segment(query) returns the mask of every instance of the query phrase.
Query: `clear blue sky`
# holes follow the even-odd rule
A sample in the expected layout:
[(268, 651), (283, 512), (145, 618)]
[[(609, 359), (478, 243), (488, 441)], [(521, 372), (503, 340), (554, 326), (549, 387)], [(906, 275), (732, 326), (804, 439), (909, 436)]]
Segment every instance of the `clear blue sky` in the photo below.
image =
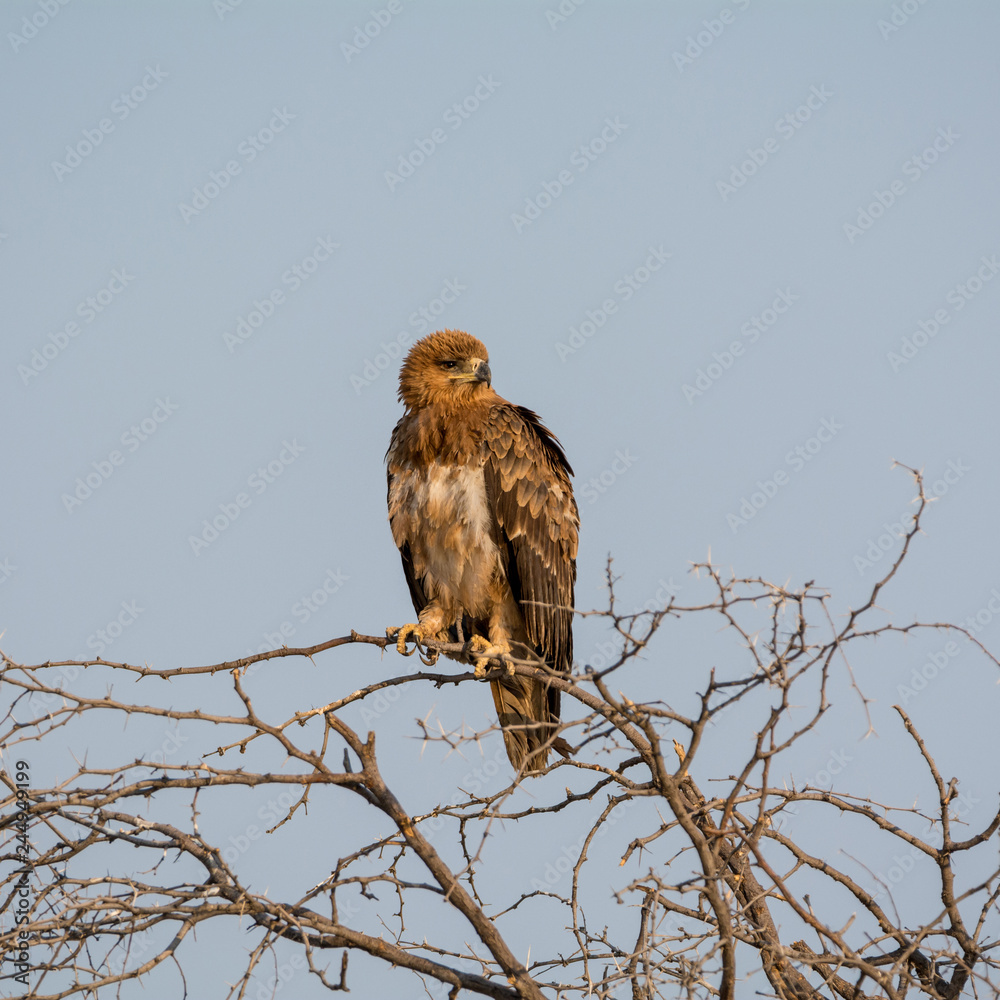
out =
[[(997, 602), (996, 443), (1000, 251), (997, 8), (995, 3), (606, 3), (264, 2), (67, 3), (16, 2), (0, 10), (3, 156), (0, 165), (0, 280), (4, 305), (0, 365), (4, 487), (0, 496), (0, 625), (5, 653), (22, 661), (97, 655), (166, 667), (232, 658), (272, 642), (307, 645), (354, 629), (376, 633), (413, 615), (386, 521), (383, 454), (398, 411), (395, 374), (408, 344), (439, 327), (465, 328), (488, 344), (497, 391), (540, 412), (574, 464), (582, 518), (578, 606), (603, 607), (605, 558), (612, 553), (625, 605), (698, 591), (686, 568), (707, 555), (742, 574), (829, 586), (839, 611), (858, 602), (897, 548), (891, 528), (909, 509), (913, 484), (890, 460), (922, 467), (939, 492), (908, 570), (880, 601), (897, 619), (964, 620)], [(969, 651), (909, 709), (925, 733), (984, 803), (996, 794), (996, 677)], [(412, 811), (454, 788), (476, 763), (419, 754), (414, 717), (484, 726), (492, 708), (487, 693), (470, 688), (412, 693), (375, 721), (393, 776), (415, 790)], [(412, 662), (351, 648), (304, 667), (276, 663), (254, 674), (257, 696), (293, 710), (321, 704), (369, 679), (410, 669)], [(637, 692), (689, 707), (711, 668), (738, 654), (726, 636), (710, 648), (668, 628), (630, 680)], [(943, 636), (880, 647), (859, 669), (880, 732), (896, 737), (890, 705)], [(814, 734), (800, 777), (815, 775), (834, 752), (877, 770), (859, 705), (845, 694), (830, 725)], [(38, 781), (57, 782), (97, 736), (74, 732), (33, 761)], [(609, 638), (597, 621), (578, 626), (578, 659), (593, 663)], [(484, 867), (509, 859), (524, 834), (500, 832)], [(156, 727), (129, 737), (148, 752), (167, 737)], [(331, 807), (334, 827), (359, 805), (343, 795)], [(236, 835), (259, 806), (247, 798), (232, 821)], [(1000, 627), (982, 613), (983, 640), (1000, 648)], [(300, 877), (325, 876), (326, 858), (308, 858)], [(977, 762), (957, 738), (980, 729)], [(247, 853), (247, 864), (268, 864), (266, 844)], [(212, 982), (209, 958), (185, 965)], [(301, 975), (296, 995), (321, 993)]]

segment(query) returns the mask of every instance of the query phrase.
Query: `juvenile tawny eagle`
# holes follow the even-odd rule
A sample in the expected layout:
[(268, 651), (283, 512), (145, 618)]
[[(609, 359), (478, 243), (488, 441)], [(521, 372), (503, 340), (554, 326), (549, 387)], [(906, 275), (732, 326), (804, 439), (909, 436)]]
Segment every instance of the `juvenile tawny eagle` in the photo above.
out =
[[(461, 331), (446, 330), (427, 336), (412, 347), (401, 369), (399, 395), (406, 411), (394, 429), (387, 455), (389, 519), (419, 622), (387, 630), (403, 653), (407, 639), (464, 642), (480, 673), (486, 657), (507, 652), (518, 658), (540, 659), (555, 671), (570, 673), (573, 662), (572, 626), (579, 516), (569, 477), (573, 474), (559, 443), (532, 411), (506, 401), (492, 389), (487, 350), (479, 340)], [(556, 735), (561, 693), (544, 681), (509, 674), (490, 683), (508, 755), (516, 770), (527, 774), (544, 768), (550, 747), (565, 755), (569, 746)]]

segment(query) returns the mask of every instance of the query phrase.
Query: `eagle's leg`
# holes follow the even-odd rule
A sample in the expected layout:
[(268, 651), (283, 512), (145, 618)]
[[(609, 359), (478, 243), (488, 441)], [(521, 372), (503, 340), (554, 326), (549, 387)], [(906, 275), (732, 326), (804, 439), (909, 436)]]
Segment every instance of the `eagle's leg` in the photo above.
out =
[[(508, 586), (504, 585), (502, 600), (496, 602), (491, 609), (489, 618), (488, 629), (490, 640), (494, 647), (500, 649), (509, 656), (513, 654), (511, 643), (516, 639), (526, 639), (522, 616), (511, 594)], [(509, 678), (515, 676), (515, 667), (513, 663), (506, 663)]]
[[(490, 611), (488, 627), (489, 639), (479, 635), (471, 637), (465, 650), (474, 658), (476, 676), (481, 677), (485, 674), (489, 658), (501, 658), (512, 653), (511, 641), (514, 636), (514, 623), (519, 615), (512, 598), (507, 592), (500, 600), (496, 601)], [(515, 672), (514, 663), (506, 663), (508, 676), (513, 676)]]

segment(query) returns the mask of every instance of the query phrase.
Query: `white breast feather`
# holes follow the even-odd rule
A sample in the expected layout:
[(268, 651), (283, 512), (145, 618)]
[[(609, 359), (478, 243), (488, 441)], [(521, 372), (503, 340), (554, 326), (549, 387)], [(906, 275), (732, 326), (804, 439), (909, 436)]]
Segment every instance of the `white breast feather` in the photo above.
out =
[(428, 596), (460, 607), (470, 614), (483, 614), (488, 610), (489, 584), (498, 565), (499, 554), (490, 532), (491, 522), (482, 467), (448, 466), (435, 463), (430, 466), (425, 476), (415, 477), (410, 500), (416, 523), (422, 525), (421, 537), (411, 542), (416, 570), (425, 569), (424, 583)]

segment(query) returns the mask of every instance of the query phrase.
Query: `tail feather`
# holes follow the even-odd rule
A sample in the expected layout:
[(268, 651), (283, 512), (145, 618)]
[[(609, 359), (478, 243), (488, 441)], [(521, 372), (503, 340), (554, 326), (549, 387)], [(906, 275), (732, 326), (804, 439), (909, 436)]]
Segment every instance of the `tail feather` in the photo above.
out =
[(516, 676), (491, 681), (491, 689), (502, 730), (506, 751), (514, 768), (524, 774), (537, 773), (546, 767), (549, 750), (554, 749), (564, 757), (569, 757), (570, 747), (565, 740), (556, 736), (559, 720), (559, 694), (542, 681)]

